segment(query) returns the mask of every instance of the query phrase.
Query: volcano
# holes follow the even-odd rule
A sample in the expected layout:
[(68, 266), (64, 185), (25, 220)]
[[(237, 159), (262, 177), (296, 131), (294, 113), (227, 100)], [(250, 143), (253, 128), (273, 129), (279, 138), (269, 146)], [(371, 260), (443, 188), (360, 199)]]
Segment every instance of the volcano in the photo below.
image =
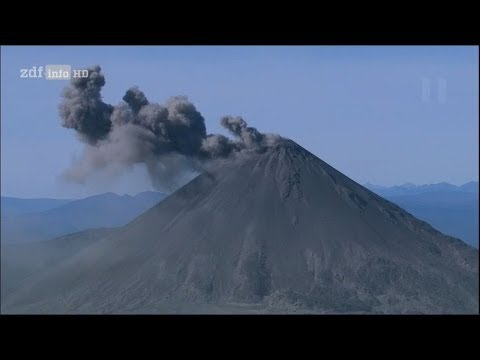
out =
[(282, 140), (261, 152), (251, 152), (236, 159), (217, 163), (166, 199), (111, 235), (95, 243), (45, 273), (36, 275), (3, 302), (2, 312), (23, 313), (478, 313), (478, 251), (459, 240), (442, 234), (395, 205), (364, 188), (292, 141)]

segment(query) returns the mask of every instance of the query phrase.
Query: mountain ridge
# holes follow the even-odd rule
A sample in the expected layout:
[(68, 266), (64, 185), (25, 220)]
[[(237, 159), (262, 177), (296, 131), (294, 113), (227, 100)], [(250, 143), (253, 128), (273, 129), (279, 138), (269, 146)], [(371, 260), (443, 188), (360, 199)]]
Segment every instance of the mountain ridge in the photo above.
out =
[(383, 196), (387, 196), (414, 195), (429, 192), (447, 191), (456, 192), (478, 193), (478, 188), (479, 184), (478, 181), (471, 181), (460, 185), (455, 185), (445, 182), (417, 185), (410, 183), (406, 183), (401, 185), (385, 186), (368, 183), (362, 184), (368, 189)]
[(119, 195), (112, 193), (104, 193), (91, 196), (82, 199), (69, 201), (59, 206), (40, 211), (8, 216), (2, 212), (2, 241), (7, 243), (18, 242), (30, 242), (46, 240), (71, 233), (92, 228), (109, 227), (115, 227), (123, 225), (166, 197), (166, 194), (158, 192), (143, 192), (134, 196), (128, 195)]

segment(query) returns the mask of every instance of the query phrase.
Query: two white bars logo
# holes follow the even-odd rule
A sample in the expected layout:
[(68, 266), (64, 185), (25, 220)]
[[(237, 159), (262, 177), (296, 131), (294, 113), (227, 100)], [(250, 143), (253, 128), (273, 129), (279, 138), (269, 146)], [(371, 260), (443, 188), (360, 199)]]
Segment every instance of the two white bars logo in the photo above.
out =
[[(422, 101), (426, 103), (435, 101), (435, 96), (431, 96), (436, 93), (436, 98), (441, 105), (447, 101), (447, 80), (443, 78), (437, 78), (436, 85), (438, 86), (432, 86), (432, 82), (435, 85), (431, 78), (425, 77), (422, 78), (422, 82), (421, 86), (422, 90), (421, 95)], [(431, 91), (436, 89), (436, 91)]]
[(41, 66), (33, 66), (30, 68), (24, 69), (20, 69), (20, 78), (44, 78), (47, 80), (69, 80), (73, 77), (74, 78), (88, 78), (89, 74), (89, 71), (85, 69), (74, 69), (72, 70), (70, 65), (46, 65), (45, 67)]

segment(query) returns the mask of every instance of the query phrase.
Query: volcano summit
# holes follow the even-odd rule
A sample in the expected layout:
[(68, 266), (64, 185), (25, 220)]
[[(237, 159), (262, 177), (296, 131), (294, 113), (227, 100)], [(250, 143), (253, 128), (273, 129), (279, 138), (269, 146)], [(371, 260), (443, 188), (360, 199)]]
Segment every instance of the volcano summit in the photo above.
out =
[(478, 251), (456, 239), (442, 234), (398, 207), (362, 187), (292, 141), (281, 140), (260, 152), (250, 152), (236, 159), (219, 162), (127, 225), (46, 272), (33, 277), (3, 302), (2, 313), (205, 313), (259, 312), (265, 313), (478, 313)]

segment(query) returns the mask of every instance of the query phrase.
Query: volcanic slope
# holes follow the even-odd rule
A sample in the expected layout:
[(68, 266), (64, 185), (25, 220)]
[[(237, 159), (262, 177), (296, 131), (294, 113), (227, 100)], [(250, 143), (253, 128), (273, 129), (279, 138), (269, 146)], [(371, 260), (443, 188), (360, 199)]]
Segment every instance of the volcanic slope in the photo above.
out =
[(311, 313), (478, 313), (478, 251), (459, 240), (442, 234), (397, 206), (362, 187), (292, 141), (282, 140), (262, 153), (253, 152), (237, 160), (218, 163), (113, 235), (92, 245), (49, 271), (30, 279), (30, 283), (6, 299), (2, 306), (2, 312), (25, 313), (194, 313), (212, 312)]

